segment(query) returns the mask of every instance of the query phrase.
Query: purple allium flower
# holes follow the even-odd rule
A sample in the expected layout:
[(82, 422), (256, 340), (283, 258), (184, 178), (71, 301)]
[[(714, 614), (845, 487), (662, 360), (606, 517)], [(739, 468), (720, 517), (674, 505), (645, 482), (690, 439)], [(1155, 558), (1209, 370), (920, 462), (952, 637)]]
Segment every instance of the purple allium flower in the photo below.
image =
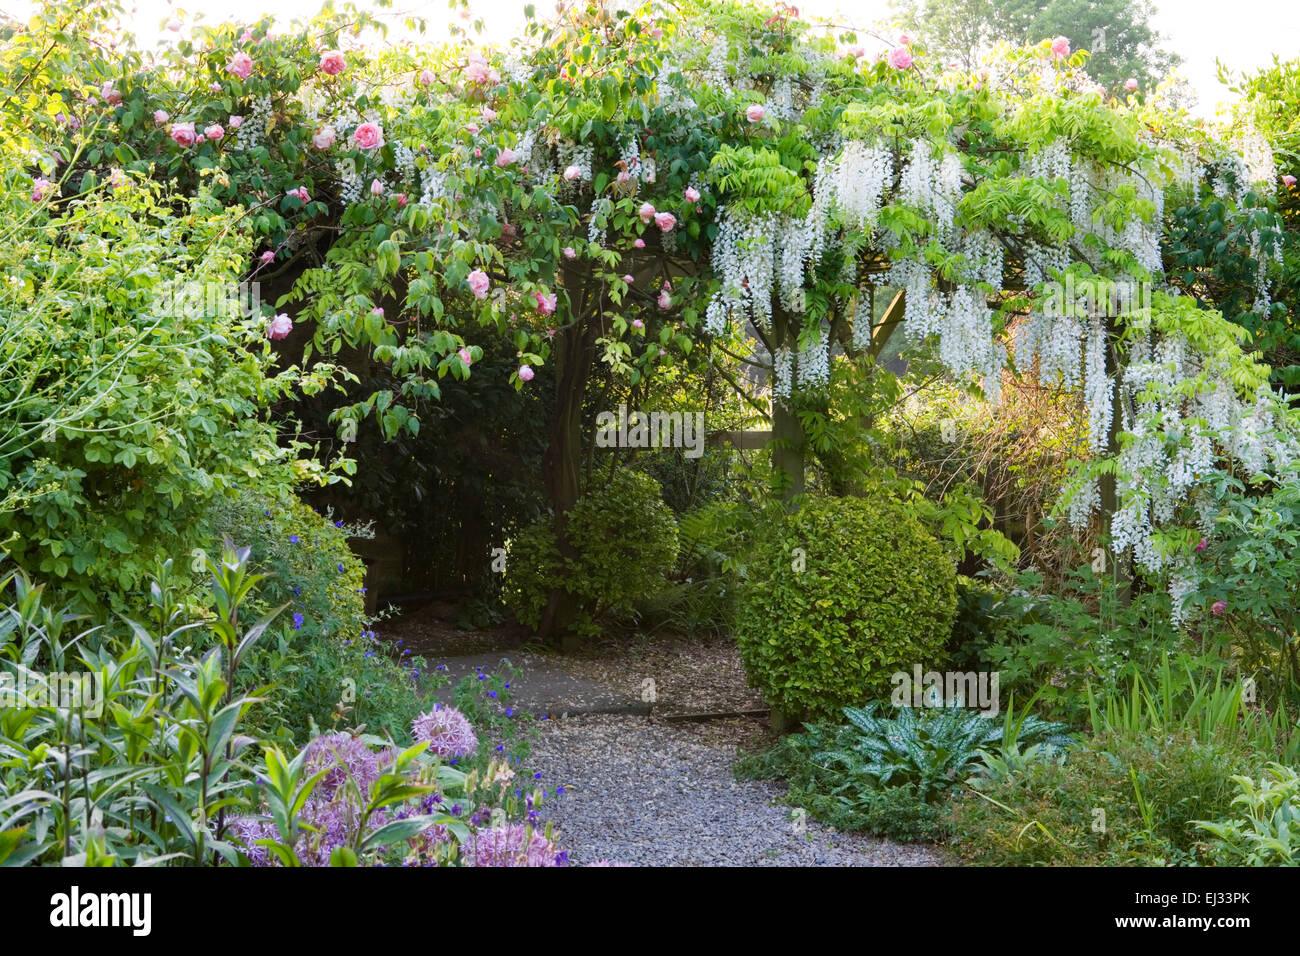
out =
[(442, 756), (455, 757), (471, 754), (477, 749), (478, 741), (472, 726), (462, 713), (454, 708), (435, 705), (434, 709), (418, 716), (412, 723), (412, 735), (418, 741), (429, 741), (429, 751)]
[(557, 848), (541, 835), (521, 824), (509, 824), (505, 826), (476, 830), (463, 850), (465, 865), (480, 867), (542, 867), (557, 866)]
[(330, 768), (314, 792), (312, 797), (327, 800), (334, 796), (350, 776), (362, 793), (367, 791), (371, 783), (378, 779), (382, 762), (380, 755), (374, 752), (359, 738), (345, 732), (317, 736), (305, 747), (307, 755), (303, 767), (304, 776), (310, 776), (326, 768)]

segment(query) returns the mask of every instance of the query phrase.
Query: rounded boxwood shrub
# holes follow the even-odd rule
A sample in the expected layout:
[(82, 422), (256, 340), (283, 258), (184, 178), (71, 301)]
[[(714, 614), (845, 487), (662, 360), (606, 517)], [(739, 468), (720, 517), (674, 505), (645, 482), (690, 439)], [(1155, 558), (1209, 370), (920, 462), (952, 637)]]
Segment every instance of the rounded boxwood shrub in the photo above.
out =
[(889, 695), (891, 674), (911, 671), (918, 662), (928, 669), (938, 664), (952, 629), (956, 604), (955, 569), (939, 544), (903, 504), (884, 496), (875, 498), (816, 498), (775, 524), (751, 561), (737, 619), (736, 635), (742, 659), (752, 685), (774, 706), (790, 716), (818, 719), (837, 717), (842, 707)]
[(580, 598), (580, 610), (576, 630), (587, 635), (599, 633), (597, 619), (603, 612), (629, 610), (635, 602), (662, 588), (677, 556), (677, 526), (671, 511), (663, 501), (659, 484), (647, 474), (625, 469), (616, 472), (608, 481), (587, 491), (569, 514), (568, 532), (575, 554), (565, 559), (559, 552), (550, 518), (545, 518), (524, 530), (511, 544), (506, 573), (506, 599), (521, 623), (534, 628), (539, 624), (553, 587), (561, 586)]

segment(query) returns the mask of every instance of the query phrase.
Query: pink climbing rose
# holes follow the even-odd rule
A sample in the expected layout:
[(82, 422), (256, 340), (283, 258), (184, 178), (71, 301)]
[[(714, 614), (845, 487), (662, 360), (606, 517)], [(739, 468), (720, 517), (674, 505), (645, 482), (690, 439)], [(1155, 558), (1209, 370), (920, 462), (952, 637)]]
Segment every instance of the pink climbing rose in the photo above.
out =
[(370, 192), (372, 196), (379, 197), (383, 195), (384, 191), (384, 185), (379, 179), (374, 179), (370, 186)]
[(644, 202), (639, 209), (639, 215), (642, 221), (647, 224), (656, 216), (656, 208), (650, 202)]
[(636, 319), (631, 323), (633, 328), (640, 330), (644, 328), (644, 322), (640, 319)]
[(579, 167), (575, 165), (569, 165), (565, 170), (563, 176), (564, 179), (571, 182), (579, 179), (581, 175), (581, 171)]
[(434, 81), (434, 74), (429, 70), (425, 69), (419, 74), (418, 81), (420, 85), (425, 86), (431, 85)]
[(44, 177), (40, 177), (34, 180), (31, 196), (33, 202), (39, 202), (49, 195), (53, 188), (53, 183), (48, 179)]
[(291, 332), (293, 323), (287, 314), (281, 313), (272, 318), (267, 329), (267, 337), (273, 340), (277, 340), (284, 339)]
[(891, 50), (889, 54), (888, 61), (890, 67), (897, 70), (905, 70), (910, 69), (913, 64), (913, 58), (909, 49), (905, 46), (899, 46)]
[(1050, 49), (1057, 59), (1069, 56), (1070, 52), (1070, 42), (1068, 38), (1064, 36), (1057, 36), (1052, 40)]
[(699, 202), (701, 195), (699, 191), (693, 187), (687, 187), (684, 193), (684, 196), (687, 201), (691, 203)]
[(552, 293), (544, 294), (540, 292), (535, 292), (534, 296), (537, 306), (539, 312), (546, 315), (553, 314), (556, 308), (557, 300), (556, 294)]
[(167, 123), (170, 118), (169, 113), (164, 110), (160, 109), (154, 112), (153, 116), (154, 120), (157, 125), (163, 125)]
[(676, 226), (676, 219), (673, 214), (665, 212), (659, 212), (654, 215), (654, 220), (659, 229), (663, 232), (670, 232)]
[(239, 130), (242, 126), (244, 119), (243, 115), (235, 115), (233, 114), (228, 117), (228, 121), (227, 125), (234, 130)]
[(497, 166), (501, 168), (505, 168), (513, 164), (517, 160), (517, 155), (513, 149), (507, 147), (500, 150), (495, 161)]
[(372, 150), (383, 147), (385, 141), (381, 128), (373, 122), (367, 122), (359, 125), (353, 135), (353, 140), (361, 150)]
[(312, 138), (313, 146), (319, 149), (328, 149), (336, 142), (337, 134), (332, 126), (326, 126), (314, 134)]
[(172, 124), (169, 135), (177, 144), (183, 147), (189, 147), (194, 145), (198, 140), (195, 128), (194, 123), (190, 122)]
[(221, 125), (217, 124), (213, 124), (205, 128), (204, 133), (207, 140), (218, 140), (224, 137), (225, 131)]
[(644, 249), (646, 246), (645, 241), (639, 237), (635, 239), (633, 244), (635, 249)]
[(1294, 187), (1297, 181), (1296, 177), (1288, 174), (1282, 176), (1282, 182), (1289, 188)]
[(274, 261), (275, 257), (275, 252), (271, 250), (265, 250), (260, 257), (260, 261), (264, 264), (268, 264)]
[(1219, 616), (1223, 615), (1227, 609), (1226, 601), (1220, 600), (1213, 603), (1211, 607), (1211, 610), (1214, 615)]
[(233, 54), (226, 66), (227, 71), (232, 75), (242, 80), (247, 79), (251, 74), (254, 64), (250, 55), (241, 51)]
[(759, 104), (752, 104), (747, 108), (745, 113), (747, 120), (751, 123), (758, 123), (762, 121), (765, 115), (765, 110), (763, 106)]
[(577, 254), (573, 246), (568, 246), (563, 249), (563, 254), (565, 258), (571, 260), (575, 259)]
[(476, 299), (482, 300), (486, 298), (487, 292), (490, 286), (490, 280), (487, 274), (483, 270), (475, 269), (469, 275), (467, 280), (470, 288)]
[(534, 370), (529, 366), (525, 364), (520, 366), (517, 373), (520, 380), (526, 382), (531, 381), (534, 377)]
[(659, 295), (657, 301), (658, 307), (665, 310), (671, 307), (672, 301), (670, 293), (666, 290), (663, 290)]
[(1124, 85), (1127, 90), (1132, 91), (1137, 91), (1139, 84), (1137, 78), (1130, 78), (1126, 80)]
[(473, 359), (472, 354), (468, 348), (462, 347), (457, 354), (466, 365), (472, 364)]
[(320, 58), (319, 65), (321, 71), (331, 76), (335, 76), (341, 73), (345, 70), (347, 65), (345, 55), (340, 51), (335, 50), (323, 53)]

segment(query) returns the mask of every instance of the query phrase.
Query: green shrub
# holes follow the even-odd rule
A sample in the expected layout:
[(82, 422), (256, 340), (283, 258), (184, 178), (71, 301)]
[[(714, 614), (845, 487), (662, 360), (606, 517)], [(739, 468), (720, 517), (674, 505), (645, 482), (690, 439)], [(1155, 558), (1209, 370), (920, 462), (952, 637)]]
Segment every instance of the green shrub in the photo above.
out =
[(1239, 791), (1231, 806), (1242, 808), (1246, 816), (1212, 822), (1196, 820), (1196, 826), (1215, 838), (1208, 848), (1209, 856), (1217, 863), (1225, 865), (1264, 866), (1300, 866), (1300, 776), (1295, 769), (1271, 762), (1257, 785), (1249, 776), (1237, 776), (1232, 779)]
[(179, 201), (135, 180), (119, 188), (95, 187), (64, 205), (76, 228), (61, 225), (50, 202), (34, 207), (9, 154), (0, 177), (0, 213), (7, 224), (0, 247), (0, 273), (23, 280), (0, 283), (0, 541), (17, 565), (58, 593), (97, 613), (141, 610), (138, 598), (160, 559), (202, 545), (203, 520), (209, 503), (238, 484), (287, 489), (305, 474), (298, 443), (281, 446), (265, 411), (298, 384), (311, 388), (295, 368), (270, 376), (274, 357), (265, 336), (266, 319), (240, 298), (240, 277), (248, 252), (237, 214), (213, 214), (208, 197)]
[(251, 548), (253, 562), (270, 575), (261, 585), (253, 608), (257, 612), (287, 604), (249, 666), (260, 682), (280, 687), (257, 715), (269, 732), (277, 725), (301, 741), (313, 724), (324, 729), (361, 724), (398, 735), (408, 732), (409, 721), (427, 705), (427, 693), (421, 685), (423, 661), (399, 653), (397, 661), (378, 639), (365, 612), (362, 562), (348, 549), (346, 530), (293, 497), (273, 499), (247, 491), (219, 499), (209, 517), (214, 546), (227, 536), (238, 546)]
[(886, 498), (811, 499), (798, 512), (783, 519), (771, 531), (750, 564), (735, 631), (750, 683), (773, 705), (789, 713), (825, 717), (837, 714), (840, 707), (885, 695), (892, 673), (937, 665), (952, 629), (956, 601), (954, 568), (939, 545), (903, 505)]
[(1233, 778), (1257, 759), (1247, 746), (1230, 734), (1206, 743), (1183, 731), (1166, 735), (1108, 733), (1093, 737), (1069, 752), (1064, 763), (1047, 760), (1030, 761), (1017, 771), (987, 775), (955, 802), (952, 842), (962, 855), (980, 865), (1185, 865), (1204, 861), (1194, 821), (1216, 815), (1229, 805), (1234, 789)]
[(580, 598), (578, 632), (588, 634), (599, 633), (598, 616), (607, 611), (629, 611), (637, 600), (656, 592), (663, 586), (677, 553), (677, 528), (671, 512), (662, 501), (658, 484), (647, 475), (626, 469), (617, 472), (607, 483), (590, 490), (582, 497), (569, 515), (568, 532), (575, 554), (566, 560), (559, 551), (550, 519), (544, 519), (521, 532), (511, 544), (506, 576), (506, 600), (522, 623), (536, 628), (546, 608), (551, 590), (559, 585)]

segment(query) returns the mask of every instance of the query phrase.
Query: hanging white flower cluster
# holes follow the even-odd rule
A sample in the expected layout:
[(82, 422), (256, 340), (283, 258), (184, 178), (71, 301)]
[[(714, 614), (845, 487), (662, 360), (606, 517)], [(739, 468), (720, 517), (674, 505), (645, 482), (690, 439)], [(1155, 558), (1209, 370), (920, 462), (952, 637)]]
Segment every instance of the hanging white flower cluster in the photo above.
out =
[(1272, 188), (1276, 175), (1276, 171), (1271, 143), (1252, 127), (1247, 127), (1241, 133), (1233, 145), (1240, 154), (1245, 170), (1245, 184)]
[[(1117, 457), (1116, 490), (1120, 506), (1111, 519), (1112, 546), (1120, 553), (1131, 551), (1136, 562), (1151, 574), (1170, 569), (1171, 557), (1159, 549), (1154, 529), (1174, 519), (1180, 502), (1196, 501), (1203, 481), (1214, 472), (1220, 454), (1240, 464), (1251, 477), (1288, 469), (1300, 460), (1300, 440), (1286, 431), (1277, 417), (1285, 402), (1265, 385), (1252, 397), (1242, 397), (1232, 385), (1223, 361), (1215, 356), (1199, 356), (1181, 333), (1135, 340), (1121, 384), (1125, 408), (1134, 408), (1131, 421), (1126, 411), (1122, 425), (1128, 435)], [(1082, 527), (1099, 505), (1094, 482), (1067, 493), (1067, 514), (1073, 526)], [(1171, 596), (1178, 597), (1179, 584), (1170, 580)], [(1206, 507), (1201, 507), (1201, 524), (1206, 524)]]
[(730, 90), (731, 83), (728, 70), (728, 62), (730, 55), (730, 44), (728, 39), (724, 37), (718, 37), (709, 50), (704, 78), (705, 83), (722, 91)]
[(902, 171), (898, 200), (920, 210), (933, 220), (938, 235), (942, 240), (951, 234), (957, 204), (961, 195), (963, 167), (960, 155), (955, 152), (948, 152), (938, 159), (927, 140), (912, 140), (909, 156)]
[(250, 112), (236, 132), (236, 140), (238, 148), (246, 150), (257, 147), (264, 142), (267, 130), (273, 114), (273, 107), (270, 95), (266, 94), (253, 99)]
[(723, 284), (706, 311), (705, 330), (712, 334), (722, 334), (730, 321), (747, 317), (762, 330), (770, 327), (772, 294), (774, 283), (774, 255), (777, 237), (775, 216), (748, 217), (735, 214), (729, 209), (719, 209), (720, 228), (713, 247), (713, 265)]
[(776, 397), (782, 399), (789, 398), (792, 393), (793, 381), (793, 352), (787, 347), (783, 346), (778, 349), (774, 359), (774, 377), (773, 392)]
[[(874, 231), (878, 220), (882, 199), (893, 178), (893, 153), (887, 148), (858, 141), (851, 141), (845, 144), (837, 161), (822, 166), (830, 166), (826, 186), (830, 192), (846, 226), (866, 231)], [(819, 200), (826, 190), (817, 190), (815, 194)]]
[(339, 181), (339, 192), (342, 202), (346, 205), (351, 205), (361, 201), (363, 197), (364, 187), (361, 175), (353, 158), (344, 158), (336, 165)]
[(415, 185), (418, 181), (418, 175), (415, 151), (401, 141), (393, 142), (394, 163), (400, 182), (404, 185)]
[(609, 197), (596, 197), (593, 203), (590, 212), (588, 230), (588, 241), (595, 244), (603, 245), (606, 239), (608, 224), (608, 218), (613, 208), (613, 204)]
[(828, 384), (830, 379), (830, 353), (829, 330), (824, 324), (819, 323), (816, 329), (817, 337), (805, 347), (800, 349), (797, 362), (798, 385), (802, 388), (814, 388)]

